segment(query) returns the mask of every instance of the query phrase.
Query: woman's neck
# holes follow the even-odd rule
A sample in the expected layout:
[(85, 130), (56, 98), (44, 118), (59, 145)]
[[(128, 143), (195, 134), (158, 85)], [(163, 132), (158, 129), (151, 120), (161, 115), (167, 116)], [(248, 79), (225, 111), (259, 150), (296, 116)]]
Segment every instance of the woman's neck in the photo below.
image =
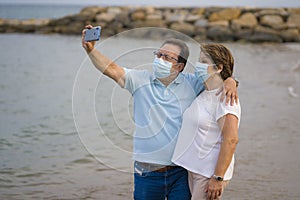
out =
[(207, 91), (217, 89), (222, 87), (223, 83), (223, 81), (219, 74), (216, 74), (212, 76), (205, 82), (205, 86), (206, 90), (209, 90)]

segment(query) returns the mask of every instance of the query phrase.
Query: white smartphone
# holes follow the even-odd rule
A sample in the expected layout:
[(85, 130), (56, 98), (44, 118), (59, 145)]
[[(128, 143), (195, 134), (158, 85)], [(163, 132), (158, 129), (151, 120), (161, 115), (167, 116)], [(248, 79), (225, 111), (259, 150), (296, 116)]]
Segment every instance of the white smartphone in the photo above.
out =
[(98, 41), (100, 39), (101, 27), (102, 26), (96, 26), (98, 27), (94, 27), (90, 29), (87, 29), (85, 33), (85, 38), (83, 39), (87, 42), (92, 41)]

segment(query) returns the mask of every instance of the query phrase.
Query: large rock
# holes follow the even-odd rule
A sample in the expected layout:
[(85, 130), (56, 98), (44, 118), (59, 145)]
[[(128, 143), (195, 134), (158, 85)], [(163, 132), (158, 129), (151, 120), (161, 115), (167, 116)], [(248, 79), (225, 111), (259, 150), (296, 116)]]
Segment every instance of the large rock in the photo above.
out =
[(285, 18), (286, 17), (290, 14), (283, 8), (279, 8), (277, 9), (265, 9), (257, 12), (254, 14), (258, 17), (262, 17), (266, 15), (277, 15)]
[(142, 10), (138, 10), (132, 13), (131, 14), (131, 18), (133, 21), (144, 20), (146, 19), (146, 13)]
[(165, 27), (165, 22), (162, 20), (146, 20), (144, 21), (134, 21), (127, 25), (130, 28), (134, 28), (149, 27)]
[(229, 26), (229, 21), (225, 20), (219, 20), (221, 21), (216, 21), (210, 22), (208, 23), (208, 27), (216, 26), (220, 26), (227, 27)]
[(258, 23), (258, 22), (254, 14), (248, 12), (248, 13), (243, 14), (239, 19), (236, 19), (232, 20), (232, 24), (231, 25), (233, 29), (233, 30), (237, 30), (245, 28), (251, 28), (255, 27)]
[(190, 14), (185, 17), (184, 21), (189, 23), (193, 23), (201, 18), (201, 16), (197, 15), (192, 15)]
[(126, 11), (125, 11), (121, 13), (116, 15), (115, 17), (115, 21), (124, 24), (124, 26), (128, 26), (128, 23), (129, 25), (131, 21), (129, 17), (129, 13)]
[(249, 41), (251, 37), (253, 34), (253, 29), (240, 29), (242, 30), (238, 30), (234, 32), (235, 38), (237, 40)]
[(88, 16), (95, 16), (95, 15), (100, 13), (105, 12), (107, 11), (107, 7), (101, 7), (89, 6), (91, 7), (86, 7), (81, 10), (79, 14), (81, 15)]
[(287, 23), (289, 27), (293, 26), (298, 28), (299, 31), (300, 29), (300, 14), (292, 14), (288, 19)]
[(182, 23), (176, 22), (172, 24), (171, 23), (170, 29), (172, 29), (178, 31), (187, 35), (191, 36), (195, 34), (195, 27), (192, 25), (188, 23), (184, 23), (184, 22)]
[(121, 13), (124, 12), (124, 9), (122, 9), (119, 7), (110, 7), (107, 9), (107, 13), (108, 13), (116, 15)]
[(109, 13), (103, 13), (96, 15), (95, 19), (96, 21), (97, 22), (104, 22), (108, 23), (112, 22), (115, 18), (115, 14)]
[(300, 8), (290, 8), (289, 7), (288, 12), (294, 14), (299, 14), (300, 16)]
[(232, 31), (228, 28), (220, 26), (216, 26), (209, 28), (207, 32), (207, 38), (214, 40), (221, 41), (230, 41), (234, 40), (234, 37)]
[(194, 8), (193, 10), (192, 8), (191, 14), (201, 16), (204, 14), (205, 10), (205, 8)]
[(256, 26), (258, 27), (255, 27), (254, 33), (249, 39), (249, 41), (256, 42), (282, 42), (282, 38), (278, 35), (278, 32), (270, 28), (260, 26)]
[(207, 33), (206, 28), (200, 27), (195, 27), (195, 34), (194, 39), (199, 42), (202, 42), (207, 39), (206, 38)]
[(169, 13), (165, 13), (166, 22), (168, 23), (179, 22), (183, 22), (185, 18), (185, 16), (178, 13), (177, 14)]
[(231, 20), (235, 19), (239, 17), (241, 13), (241, 10), (237, 8), (226, 8), (218, 12), (212, 13), (209, 17), (209, 21), (213, 21), (226, 20)]
[(272, 27), (274, 29), (278, 29), (278, 30), (286, 28), (287, 26), (284, 22), (281, 16), (275, 15), (266, 15), (262, 17), (261, 16), (260, 23), (260, 24), (268, 27)]
[(162, 20), (163, 19), (162, 15), (156, 14), (149, 14), (148, 16), (147, 14), (146, 20)]
[(284, 30), (280, 32), (280, 36), (282, 37), (285, 42), (298, 42), (300, 41), (300, 37), (298, 29), (287, 29), (289, 30)]
[(206, 19), (200, 19), (198, 20), (194, 23), (195, 28), (196, 27), (200, 27), (204, 28), (208, 26), (208, 20)]

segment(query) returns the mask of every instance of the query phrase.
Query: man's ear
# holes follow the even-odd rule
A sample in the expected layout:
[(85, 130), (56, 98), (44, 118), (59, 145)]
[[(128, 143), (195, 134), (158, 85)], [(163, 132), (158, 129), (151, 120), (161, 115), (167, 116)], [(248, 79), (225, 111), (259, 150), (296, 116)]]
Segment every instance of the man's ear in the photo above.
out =
[(184, 63), (177, 63), (177, 67), (179, 72), (183, 71), (185, 66)]

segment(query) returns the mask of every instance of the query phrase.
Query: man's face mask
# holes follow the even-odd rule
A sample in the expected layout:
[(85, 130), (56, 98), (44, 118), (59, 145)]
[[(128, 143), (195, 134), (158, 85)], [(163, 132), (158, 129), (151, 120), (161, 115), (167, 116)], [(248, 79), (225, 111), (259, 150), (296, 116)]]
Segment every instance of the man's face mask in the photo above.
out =
[(160, 78), (164, 78), (169, 76), (170, 75), (170, 71), (172, 67), (172, 63), (164, 60), (162, 58), (158, 58), (156, 57), (153, 62), (153, 69), (155, 77)]

